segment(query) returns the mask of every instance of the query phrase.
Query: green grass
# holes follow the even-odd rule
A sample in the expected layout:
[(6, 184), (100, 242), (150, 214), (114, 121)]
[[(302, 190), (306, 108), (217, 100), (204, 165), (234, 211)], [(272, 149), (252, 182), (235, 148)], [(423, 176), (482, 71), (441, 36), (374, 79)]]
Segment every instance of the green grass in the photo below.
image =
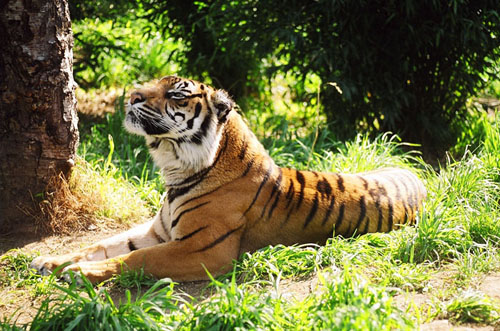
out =
[[(235, 263), (233, 272), (210, 283), (204, 298), (194, 298), (179, 292), (176, 285), (165, 280), (157, 282), (140, 272), (123, 274), (97, 288), (84, 281), (83, 287), (59, 283), (54, 277), (40, 277), (28, 269), (32, 257), (18, 251), (5, 255), (1, 260), (0, 277), (3, 288), (29, 291), (31, 297), (41, 300), (36, 318), (24, 325), (17, 325), (21, 329), (43, 330), (62, 329), (136, 329), (207, 330), (287, 329), (314, 330), (318, 329), (353, 330), (415, 329), (420, 324), (436, 318), (446, 318), (456, 323), (479, 323), (499, 326), (499, 311), (498, 302), (475, 290), (478, 280), (488, 272), (500, 272), (500, 139), (499, 120), (474, 115), (469, 121), (480, 123), (482, 135), (474, 150), (465, 149), (461, 157), (450, 157), (435, 170), (420, 159), (419, 154), (388, 133), (373, 140), (360, 136), (344, 144), (314, 120), (300, 132), (292, 127), (293, 115), (266, 114), (268, 123), (273, 123), (259, 135), (270, 152), (280, 165), (306, 169), (352, 172), (369, 170), (385, 166), (394, 166), (412, 169), (425, 181), (429, 196), (418, 216), (418, 225), (389, 233), (364, 235), (356, 238), (332, 238), (323, 246), (311, 245), (266, 247), (252, 254), (245, 254)], [(154, 168), (141, 139), (124, 133), (121, 124), (123, 113), (120, 104), (116, 115), (108, 115), (101, 124), (86, 124), (79, 152), (94, 171), (95, 176), (130, 183), (128, 190), (135, 191), (152, 211), (159, 207), (163, 190), (161, 179)], [(293, 299), (282, 290), (282, 283), (315, 280), (311, 293), (299, 299)], [(399, 295), (414, 293), (426, 295), (430, 303), (423, 306), (398, 307), (394, 302)], [(0, 324), (1, 329), (15, 329), (13, 316), (5, 316)], [(121, 303), (114, 301), (111, 294), (117, 291), (124, 294)], [(102, 186), (117, 186), (111, 181)]]

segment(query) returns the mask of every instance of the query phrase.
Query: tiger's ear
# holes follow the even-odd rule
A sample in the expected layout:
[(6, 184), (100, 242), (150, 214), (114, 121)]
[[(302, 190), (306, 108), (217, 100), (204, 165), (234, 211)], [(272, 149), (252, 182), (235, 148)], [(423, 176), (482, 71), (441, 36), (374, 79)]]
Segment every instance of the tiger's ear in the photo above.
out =
[(234, 102), (229, 96), (227, 92), (223, 90), (217, 90), (213, 93), (212, 100), (213, 104), (216, 110), (216, 112), (219, 122), (222, 123), (226, 122), (228, 115), (234, 106)]

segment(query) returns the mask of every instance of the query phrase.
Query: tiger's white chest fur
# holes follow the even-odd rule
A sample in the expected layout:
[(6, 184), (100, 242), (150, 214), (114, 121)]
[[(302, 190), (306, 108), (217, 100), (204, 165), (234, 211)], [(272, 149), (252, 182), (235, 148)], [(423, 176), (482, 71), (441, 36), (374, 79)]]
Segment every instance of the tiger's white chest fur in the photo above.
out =
[(145, 137), (155, 164), (161, 170), (167, 186), (174, 186), (180, 183), (186, 178), (203, 169), (210, 166), (213, 162), (219, 146), (222, 134), (221, 131), (216, 129), (217, 121), (215, 117), (213, 117), (210, 124), (210, 128), (202, 139), (200, 144), (195, 144), (190, 142), (178, 141), (166, 138), (156, 138), (149, 136)]

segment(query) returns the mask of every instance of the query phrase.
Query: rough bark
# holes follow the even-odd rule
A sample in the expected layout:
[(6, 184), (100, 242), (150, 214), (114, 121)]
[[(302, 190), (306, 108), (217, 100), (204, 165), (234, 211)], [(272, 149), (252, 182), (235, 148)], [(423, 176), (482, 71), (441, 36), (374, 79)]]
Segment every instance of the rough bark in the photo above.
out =
[(72, 72), (72, 51), (73, 41), (67, 0), (0, 0), (0, 234), (13, 230), (30, 229), (33, 221), (24, 211), (33, 206), (33, 198), (37, 199), (44, 190), (50, 178), (61, 173), (68, 175), (74, 162), (76, 146), (78, 139), (75, 88)]

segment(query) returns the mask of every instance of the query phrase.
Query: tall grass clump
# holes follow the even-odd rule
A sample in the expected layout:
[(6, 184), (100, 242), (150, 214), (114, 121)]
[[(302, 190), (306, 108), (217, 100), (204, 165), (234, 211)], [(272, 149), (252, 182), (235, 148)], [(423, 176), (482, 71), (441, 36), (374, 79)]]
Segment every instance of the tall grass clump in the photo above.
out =
[[(414, 328), (413, 322), (409, 319), (397, 308), (393, 304), (392, 299), (383, 287), (372, 284), (357, 273), (351, 265), (345, 265), (342, 272), (332, 279), (321, 279), (325, 289), (323, 293), (318, 296), (309, 298), (294, 317), (304, 329), (331, 330), (410, 330)], [(309, 299), (312, 304), (308, 307)]]
[(119, 170), (109, 161), (110, 155), (105, 161), (90, 163), (82, 159), (78, 160), (73, 174), (70, 180), (71, 190), (80, 202), (92, 201), (93, 205), (93, 209), (91, 215), (98, 219), (104, 219), (116, 221), (123, 223), (132, 223), (145, 218), (151, 216), (151, 212), (143, 198), (137, 191), (134, 186), (119, 174)]
[(43, 301), (34, 319), (26, 326), (31, 330), (154, 330), (162, 330), (162, 324), (170, 320), (168, 309), (177, 309), (177, 304), (185, 300), (174, 293), (172, 282), (159, 281), (143, 294), (139, 294), (133, 300), (130, 290), (125, 290), (125, 298), (123, 302), (115, 303), (109, 293), (105, 289), (97, 290), (87, 279), (82, 278), (82, 289), (75, 283), (67, 287), (58, 285), (54, 286), (60, 293)]
[(500, 306), (493, 300), (481, 292), (471, 290), (467, 290), (460, 293), (447, 304), (445, 308), (448, 317), (455, 322), (492, 323), (500, 322)]
[(473, 153), (467, 150), (459, 161), (449, 156), (445, 165), (440, 167), (439, 173), (429, 170), (426, 175), (427, 181), (428, 198), (420, 214), (419, 222), (414, 231), (403, 232), (398, 257), (404, 261), (419, 263), (425, 261), (439, 262), (462, 257), (486, 244), (498, 246), (500, 235), (498, 221), (500, 217), (500, 207), (497, 200), (500, 193), (499, 170), (498, 166), (500, 151), (497, 147), (499, 139), (498, 120), (485, 120), (480, 118), (486, 133), (477, 150)]
[(118, 169), (110, 163), (111, 151), (106, 161), (89, 163), (80, 157), (76, 157), (76, 162), (72, 172), (68, 179), (62, 176), (53, 177), (47, 187), (47, 191), (39, 205), (39, 210), (33, 214), (37, 227), (42, 233), (69, 234), (81, 231), (86, 231), (100, 222), (108, 220), (124, 224), (141, 220), (150, 215), (150, 211), (141, 197), (137, 193), (133, 185), (121, 176), (117, 175)]

